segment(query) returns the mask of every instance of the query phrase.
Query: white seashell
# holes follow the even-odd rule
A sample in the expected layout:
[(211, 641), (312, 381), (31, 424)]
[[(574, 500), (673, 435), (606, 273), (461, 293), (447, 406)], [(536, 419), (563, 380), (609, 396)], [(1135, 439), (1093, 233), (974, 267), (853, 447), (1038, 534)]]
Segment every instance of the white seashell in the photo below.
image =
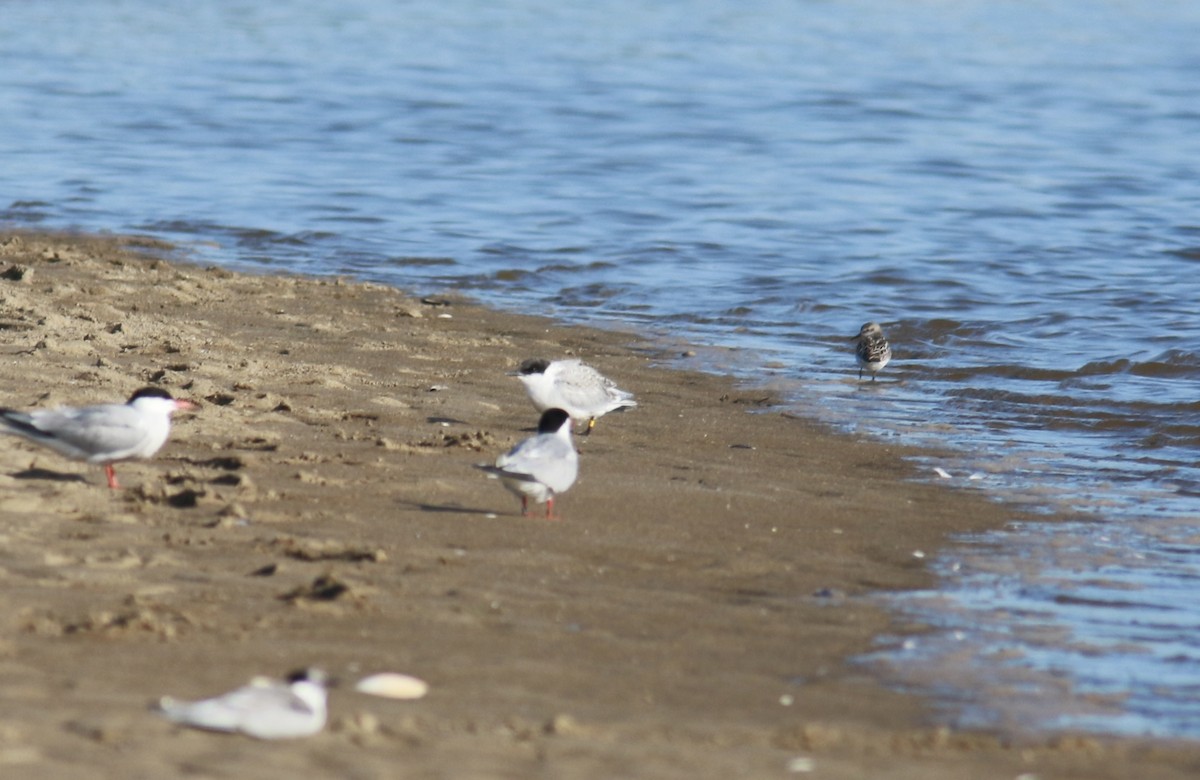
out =
[(427, 683), (420, 679), (412, 676), (396, 673), (378, 673), (359, 680), (355, 687), (357, 691), (370, 695), (403, 700), (413, 700), (422, 698), (427, 694), (429, 687)]
[(816, 765), (814, 760), (809, 757), (795, 757), (788, 761), (787, 766), (788, 771), (794, 773), (810, 773), (815, 771)]

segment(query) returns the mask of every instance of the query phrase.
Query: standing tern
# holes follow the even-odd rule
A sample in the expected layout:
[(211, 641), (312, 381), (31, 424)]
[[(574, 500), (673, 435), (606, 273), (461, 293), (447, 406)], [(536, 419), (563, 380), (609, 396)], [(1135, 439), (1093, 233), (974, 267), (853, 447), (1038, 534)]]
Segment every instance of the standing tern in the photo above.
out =
[(619, 409), (637, 406), (632, 394), (617, 387), (614, 382), (601, 374), (595, 369), (577, 359), (550, 361), (543, 359), (528, 359), (521, 363), (516, 374), (524, 385), (535, 407), (541, 412), (555, 408), (563, 409), (576, 421), (587, 421), (586, 435), (590, 433), (599, 417)]
[(169, 696), (162, 697), (156, 705), (160, 713), (174, 723), (204, 730), (241, 733), (260, 739), (282, 739), (309, 736), (323, 730), (327, 716), (327, 677), (320, 669), (311, 668), (294, 672), (284, 680), (256, 676), (248, 685), (216, 697), (197, 701), (181, 701)]
[(499, 477), (508, 490), (522, 499), (522, 516), (529, 516), (528, 501), (547, 504), (546, 519), (554, 519), (554, 501), (556, 496), (570, 488), (577, 478), (578, 468), (578, 456), (571, 439), (571, 418), (565, 410), (555, 408), (545, 411), (540, 418), (537, 434), (520, 442), (508, 452), (498, 457), (494, 466), (478, 465), (480, 469)]
[(148, 387), (136, 391), (125, 404), (111, 404), (83, 407), (64, 407), (26, 412), (0, 408), (0, 432), (15, 435), (50, 448), (68, 457), (104, 466), (110, 489), (120, 488), (113, 467), (115, 462), (138, 458), (149, 458), (163, 446), (169, 436), (171, 415), (174, 411), (196, 408), (191, 401), (173, 399), (169, 393), (159, 388)]
[(873, 382), (877, 372), (887, 365), (892, 356), (892, 351), (880, 325), (874, 322), (868, 322), (862, 326), (859, 333), (852, 338), (856, 341), (856, 360), (859, 366), (859, 379), (861, 380), (864, 368), (871, 372)]

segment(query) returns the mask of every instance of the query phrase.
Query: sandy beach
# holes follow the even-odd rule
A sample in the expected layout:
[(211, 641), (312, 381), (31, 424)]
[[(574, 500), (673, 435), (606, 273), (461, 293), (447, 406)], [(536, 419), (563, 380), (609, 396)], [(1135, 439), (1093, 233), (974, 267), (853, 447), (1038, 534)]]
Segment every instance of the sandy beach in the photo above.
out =
[[(199, 403), (199, 410), (177, 416), (171, 440), (154, 459), (117, 465), (123, 490), (109, 491), (102, 470), (6, 436), (0, 462), (0, 601), (0, 777), (659, 778), (1185, 778), (1200, 773), (1200, 748), (1190, 744), (1067, 736), (1021, 738), (944, 729), (926, 701), (886, 689), (848, 659), (871, 649), (877, 636), (911, 631), (859, 596), (931, 583), (924, 564), (952, 534), (1001, 526), (1016, 514), (979, 496), (917, 480), (903, 448), (835, 434), (774, 408), (768, 395), (719, 376), (677, 369), (677, 353), (628, 333), (567, 326), (448, 299), (418, 299), (388, 287), (329, 279), (252, 275), (190, 265), (152, 239), (0, 233), (0, 404), (17, 410), (118, 401), (147, 384)], [(472, 465), (490, 461), (532, 430), (538, 417), (511, 371), (523, 358), (580, 356), (638, 396), (638, 409), (605, 417), (579, 446), (581, 478), (559, 501), (560, 522), (520, 517), (518, 500)], [(347, 683), (374, 671), (404, 671), (429, 682), (429, 696), (409, 703), (368, 697), (344, 684), (331, 692), (329, 727), (311, 739), (275, 743), (181, 729), (160, 719), (148, 705), (164, 694), (193, 699), (235, 688), (252, 677), (314, 664)]]

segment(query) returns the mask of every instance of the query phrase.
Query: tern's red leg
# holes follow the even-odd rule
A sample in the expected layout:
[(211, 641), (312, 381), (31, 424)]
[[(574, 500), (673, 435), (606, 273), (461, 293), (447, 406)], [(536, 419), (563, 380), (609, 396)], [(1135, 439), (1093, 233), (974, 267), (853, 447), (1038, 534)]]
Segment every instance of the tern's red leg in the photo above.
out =
[(557, 520), (562, 519), (554, 513), (554, 498), (552, 497), (547, 500), (546, 505), (547, 507), (545, 517), (546, 520)]
[(528, 496), (522, 496), (522, 517), (529, 517), (528, 504)]
[(108, 482), (109, 489), (119, 489), (119, 485), (112, 464), (105, 464), (104, 466)]

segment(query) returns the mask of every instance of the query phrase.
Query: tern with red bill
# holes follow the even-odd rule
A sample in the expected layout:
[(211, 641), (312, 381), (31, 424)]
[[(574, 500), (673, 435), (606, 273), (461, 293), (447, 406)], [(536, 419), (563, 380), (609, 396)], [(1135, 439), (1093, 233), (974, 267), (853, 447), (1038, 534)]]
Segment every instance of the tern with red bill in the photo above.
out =
[(113, 467), (114, 462), (152, 457), (165, 443), (170, 431), (171, 414), (176, 411), (196, 408), (191, 401), (176, 399), (160, 388), (149, 387), (138, 390), (123, 404), (110, 404), (82, 407), (63, 407), (25, 412), (0, 408), (0, 433), (12, 434), (52, 449), (70, 458), (104, 466), (110, 488), (119, 488)]
[(578, 468), (578, 456), (571, 438), (571, 418), (565, 410), (555, 408), (545, 411), (540, 418), (537, 435), (524, 439), (508, 452), (498, 457), (494, 466), (481, 465), (477, 467), (499, 478), (508, 490), (522, 499), (522, 516), (528, 516), (528, 499), (547, 504), (546, 519), (554, 519), (554, 501), (556, 496), (570, 488), (577, 478)]

